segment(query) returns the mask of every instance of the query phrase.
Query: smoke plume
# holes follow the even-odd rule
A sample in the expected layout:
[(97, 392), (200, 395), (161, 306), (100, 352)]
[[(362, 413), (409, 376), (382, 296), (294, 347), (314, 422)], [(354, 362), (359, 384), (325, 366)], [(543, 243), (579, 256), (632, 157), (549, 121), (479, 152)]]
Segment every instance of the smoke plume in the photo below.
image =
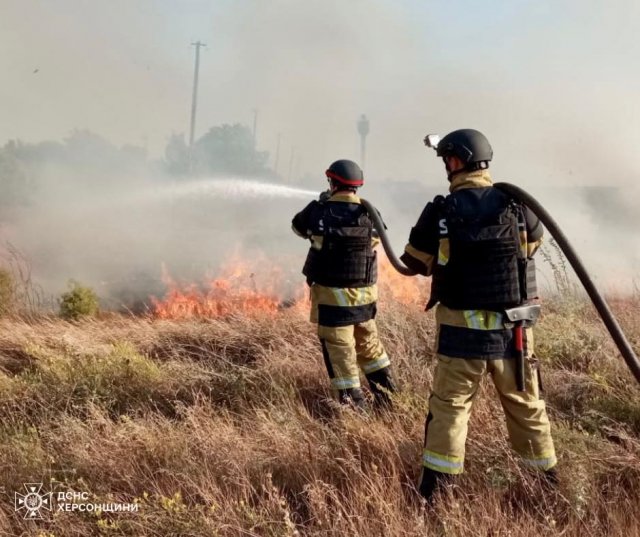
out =
[[(207, 177), (200, 177), (189, 187), (166, 176), (160, 163), (170, 134), (188, 131), (193, 62), (192, 40), (207, 42), (201, 57), (197, 137), (214, 125), (242, 122), (252, 128), (255, 112), (257, 150), (269, 152), (268, 166), (276, 173), (262, 179), (290, 187), (320, 191), (326, 187), (323, 171), (336, 158), (361, 158), (356, 122), (362, 112), (372, 121), (367, 143), (365, 196), (381, 209), (397, 249), (401, 249), (424, 204), (448, 186), (442, 164), (421, 142), (427, 132), (445, 133), (456, 128), (473, 127), (485, 132), (494, 147), (493, 177), (523, 186), (548, 206), (602, 284), (632, 287), (640, 264), (638, 164), (635, 154), (640, 129), (635, 103), (640, 77), (630, 68), (640, 51), (635, 29), (640, 21), (640, 6), (629, 0), (607, 5), (597, 2), (543, 2), (485, 7), (460, 0), (447, 3), (381, 0), (241, 1), (86, 2), (79, 0), (36, 2), (5, 0), (0, 7), (0, 29), (6, 45), (0, 50), (2, 72), (0, 142), (17, 139), (29, 144), (66, 138), (75, 129), (90, 129), (116, 145), (136, 147), (147, 156), (122, 165), (125, 152), (114, 152), (112, 161), (99, 163), (102, 153), (87, 149), (81, 162), (42, 161), (27, 180), (40, 186), (27, 203), (0, 214), (0, 233), (32, 260), (37, 278), (54, 293), (71, 277), (107, 288), (114, 282), (158, 279), (163, 264), (187, 279), (215, 270), (236, 248), (264, 252), (298, 269), (307, 248), (290, 233), (290, 218), (312, 198), (291, 197), (284, 191), (223, 185), (199, 191)], [(226, 176), (223, 180), (261, 179)], [(9, 172), (3, 169), (0, 179), (6, 182)]]

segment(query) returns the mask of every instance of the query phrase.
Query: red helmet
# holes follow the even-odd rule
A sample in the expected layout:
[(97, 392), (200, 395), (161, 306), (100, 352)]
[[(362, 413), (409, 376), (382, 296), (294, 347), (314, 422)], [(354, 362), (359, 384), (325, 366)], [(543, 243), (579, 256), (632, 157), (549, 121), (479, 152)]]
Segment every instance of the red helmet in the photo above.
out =
[(356, 163), (350, 160), (343, 159), (333, 162), (329, 168), (325, 173), (328, 178), (342, 185), (350, 187), (359, 187), (364, 184), (363, 171)]

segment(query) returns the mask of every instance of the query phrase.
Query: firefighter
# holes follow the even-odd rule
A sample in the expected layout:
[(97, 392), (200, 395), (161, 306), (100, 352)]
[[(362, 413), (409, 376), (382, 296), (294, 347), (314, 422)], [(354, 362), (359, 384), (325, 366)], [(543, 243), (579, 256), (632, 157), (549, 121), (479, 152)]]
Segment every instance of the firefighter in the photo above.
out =
[(332, 388), (341, 403), (362, 407), (366, 404), (360, 381), (360, 369), (364, 373), (377, 406), (388, 406), (390, 402), (389, 394), (395, 391), (391, 375), (389, 358), (379, 338), (375, 321), (377, 293), (377, 263), (374, 248), (378, 241), (371, 219), (356, 193), (364, 183), (363, 172), (355, 162), (348, 160), (339, 160), (331, 164), (326, 174), (330, 189), (320, 195), (320, 199), (310, 203), (292, 219), (292, 228), (296, 234), (312, 242), (303, 270), (311, 293), (311, 322), (317, 323), (317, 330)]
[[(430, 501), (434, 492), (463, 471), (468, 418), (481, 380), (486, 374), (491, 376), (504, 411), (511, 445), (527, 466), (546, 472), (545, 476), (552, 482), (556, 481), (556, 457), (545, 405), (540, 395), (541, 387), (537, 361), (534, 354), (531, 326), (535, 321), (540, 306), (530, 303), (536, 296), (534, 254), (541, 243), (543, 231), (539, 220), (527, 207), (517, 203), (493, 185), (488, 167), (494, 153), (486, 137), (476, 130), (462, 129), (451, 132), (436, 145), (437, 155), (443, 159), (450, 184), (448, 197), (438, 196), (426, 206), (412, 230), (402, 258), (403, 262), (418, 273), (432, 277), (431, 296), (426, 311), (436, 306), (436, 365), (425, 428), (425, 441), (419, 492)], [(432, 146), (428, 136), (424, 143)]]

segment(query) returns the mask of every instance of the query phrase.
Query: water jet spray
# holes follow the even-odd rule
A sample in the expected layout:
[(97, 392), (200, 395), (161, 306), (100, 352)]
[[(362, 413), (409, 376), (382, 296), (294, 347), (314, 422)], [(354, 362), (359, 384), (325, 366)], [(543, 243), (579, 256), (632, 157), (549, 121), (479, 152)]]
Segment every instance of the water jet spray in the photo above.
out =
[(204, 179), (185, 183), (174, 186), (164, 194), (171, 196), (213, 196), (228, 199), (276, 198), (301, 199), (318, 194), (313, 191), (275, 183), (270, 183), (253, 180), (234, 178), (222, 178), (220, 179)]

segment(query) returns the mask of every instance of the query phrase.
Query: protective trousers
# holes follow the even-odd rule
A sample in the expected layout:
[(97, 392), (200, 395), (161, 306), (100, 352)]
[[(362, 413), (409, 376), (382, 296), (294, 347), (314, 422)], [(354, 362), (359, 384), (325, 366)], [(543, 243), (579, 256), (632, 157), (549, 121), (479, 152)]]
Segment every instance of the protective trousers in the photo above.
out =
[(425, 447), (423, 455), (423, 465), (426, 471), (437, 472), (444, 474), (460, 474), (463, 469), (468, 419), (481, 380), (485, 374), (491, 375), (506, 417), (508, 434), (513, 448), (528, 466), (547, 471), (554, 467), (557, 462), (544, 401), (540, 397), (540, 385), (536, 359), (532, 357), (525, 358), (525, 392), (516, 391), (515, 359), (469, 359), (453, 358), (438, 354), (433, 386), (425, 428)]
[(386, 405), (390, 402), (388, 393), (396, 391), (390, 373), (390, 361), (378, 336), (376, 324), (374, 318), (364, 322), (345, 326), (333, 327), (318, 325), (318, 334), (321, 344), (326, 367), (331, 381), (331, 387), (337, 394), (341, 402), (351, 402), (360, 407), (364, 402), (360, 381), (360, 369), (364, 373), (377, 404)]

